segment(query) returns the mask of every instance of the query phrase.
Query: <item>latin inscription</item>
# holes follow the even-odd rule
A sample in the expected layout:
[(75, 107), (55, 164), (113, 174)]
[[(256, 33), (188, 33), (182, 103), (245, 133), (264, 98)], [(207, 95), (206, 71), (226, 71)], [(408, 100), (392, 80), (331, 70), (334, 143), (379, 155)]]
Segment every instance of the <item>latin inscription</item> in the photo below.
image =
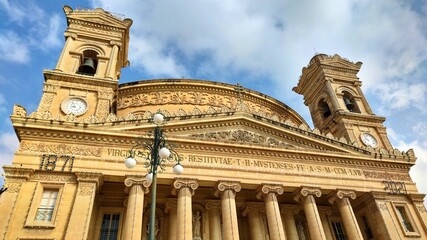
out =
[(361, 170), (348, 168), (338, 167), (316, 166), (304, 164), (290, 163), (277, 162), (271, 161), (265, 161), (249, 159), (232, 158), (195, 155), (188, 155), (186, 159), (190, 162), (201, 163), (213, 164), (224, 165), (234, 165), (248, 167), (266, 168), (273, 169), (280, 169), (290, 171), (302, 172), (307, 173), (316, 173), (335, 174), (344, 175), (363, 176), (363, 172)]

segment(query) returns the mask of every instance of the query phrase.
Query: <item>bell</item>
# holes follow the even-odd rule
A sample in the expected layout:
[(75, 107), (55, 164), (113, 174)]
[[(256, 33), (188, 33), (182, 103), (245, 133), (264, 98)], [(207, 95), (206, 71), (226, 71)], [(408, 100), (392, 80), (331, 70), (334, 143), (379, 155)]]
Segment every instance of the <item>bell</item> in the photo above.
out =
[(329, 108), (325, 108), (323, 112), (323, 117), (326, 118), (330, 116), (331, 114), (331, 112)]
[(354, 108), (354, 104), (347, 98), (344, 98), (344, 102), (347, 108), (350, 112), (353, 112)]
[(85, 74), (94, 75), (96, 71), (96, 69), (94, 65), (94, 62), (92, 58), (86, 58), (83, 64), (79, 67), (78, 72), (81, 73)]

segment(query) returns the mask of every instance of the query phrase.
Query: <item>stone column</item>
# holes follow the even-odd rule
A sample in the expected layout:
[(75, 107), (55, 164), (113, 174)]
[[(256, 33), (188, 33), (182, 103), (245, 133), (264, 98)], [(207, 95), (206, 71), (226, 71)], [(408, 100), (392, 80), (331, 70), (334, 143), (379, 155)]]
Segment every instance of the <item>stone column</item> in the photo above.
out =
[(95, 198), (96, 192), (103, 183), (102, 175), (101, 173), (85, 172), (76, 172), (77, 179), (78, 183), (78, 187), (71, 213), (70, 219), (66, 230), (65, 239), (70, 239), (74, 240), (81, 239), (87, 239), (91, 216)]
[(176, 240), (177, 230), (178, 227), (177, 222), (177, 199), (168, 199), (166, 203), (166, 205), (165, 212), (169, 214), (168, 235), (168, 240)]
[(119, 49), (119, 48), (122, 44), (121, 42), (113, 41), (111, 41), (110, 44), (114, 46), (113, 47), (110, 56), (109, 63), (107, 69), (107, 77), (111, 79), (117, 79), (116, 70), (117, 68), (116, 63), (117, 65), (117, 60)]
[(290, 240), (295, 239), (299, 239), (298, 232), (296, 227), (294, 215), (298, 214), (300, 210), (300, 207), (296, 205), (292, 205), (284, 204), (286, 205), (281, 205), (281, 210), (283, 222), (284, 230), (286, 234), (286, 238)]
[(335, 92), (332, 86), (332, 82), (334, 81), (332, 77), (326, 77), (326, 85), (327, 89), (326, 89), (331, 100), (333, 111), (331, 108), (331, 114), (333, 114), (333, 112), (339, 110), (340, 108), (340, 106), (337, 100), (337, 97)]
[(237, 216), (235, 198), (236, 193), (241, 190), (241, 186), (239, 182), (229, 181), (219, 181), (216, 186), (215, 192), (215, 196), (217, 197), (221, 196), (222, 215), (223, 225), (223, 240), (239, 240), (239, 234)]
[(7, 187), (6, 191), (1, 194), (0, 201), (0, 211), (1, 215), (0, 220), (0, 239), (9, 239), (9, 235), (13, 233), (9, 230), (9, 226), (15, 212), (16, 205), (20, 192), (22, 186), (29, 178), (34, 171), (33, 169), (21, 168), (14, 167), (10, 166), (3, 166), (5, 174), (5, 188)]
[(332, 211), (330, 207), (327, 207), (319, 206), (318, 209), (321, 220), (325, 234), (326, 238), (329, 239), (334, 239), (332, 235), (332, 231), (330, 228), (330, 226), (327, 217), (332, 215)]
[(426, 195), (427, 194), (423, 194), (417, 193), (415, 194), (410, 194), (408, 195), (416, 210), (416, 214), (418, 215), (420, 219), (422, 219), (421, 223), (425, 231), (427, 231), (427, 211), (424, 205), (424, 199)]
[(173, 195), (178, 195), (177, 206), (177, 222), (179, 223), (179, 227), (177, 229), (177, 240), (192, 240), (192, 197), (194, 194), (194, 190), (198, 189), (198, 182), (196, 179), (182, 178), (176, 178), (173, 184), (174, 188), (172, 192)]
[(349, 198), (354, 199), (356, 198), (356, 194), (354, 190), (342, 189), (337, 189), (337, 191), (333, 193), (329, 196), (328, 201), (333, 205), (336, 201), (341, 216), (346, 234), (349, 239), (360, 240), (364, 240), (362, 235), (351, 205)]
[(263, 184), (257, 188), (257, 192), (258, 190), (257, 197), (259, 199), (263, 199), (265, 203), (266, 214), (267, 216), (268, 228), (271, 240), (281, 240), (286, 239), (281, 218), (280, 211), (277, 199), (277, 195), (280, 195), (284, 193), (283, 186), (275, 184)]
[(143, 176), (127, 176), (124, 182), (126, 187), (125, 191), (130, 194), (129, 195), (127, 203), (126, 217), (123, 232), (124, 239), (135, 240), (140, 240), (143, 227), (142, 222), (143, 218), (144, 200), (144, 194), (147, 194), (149, 191), (148, 187), (152, 184), (147, 182)]
[(62, 65), (63, 59), (65, 54), (66, 55), (69, 50), (69, 46), (72, 44), (73, 40), (77, 38), (77, 34), (76, 33), (72, 33), (67, 31), (67, 32), (64, 33), (65, 38), (66, 36), (66, 41), (65, 43), (62, 51), (56, 66), (55, 69), (55, 70), (59, 70), (59, 71), (63, 72), (64, 70), (61, 65)]
[(262, 203), (257, 202), (253, 202), (251, 203), (247, 203), (242, 207), (243, 211), (242, 212), (243, 216), (247, 216), (248, 217), (250, 230), (251, 240), (263, 240), (265, 239), (265, 235), (263, 229), (264, 223), (263, 225), (263, 220), (261, 214), (261, 212), (265, 212), (265, 205)]
[(209, 240), (220, 240), (222, 239), (221, 234), (221, 216), (220, 212), (221, 206), (221, 202), (217, 200), (207, 200), (205, 207), (207, 211), (208, 209), (209, 221), (209, 226), (210, 224), (209, 231)]
[(300, 202), (303, 206), (306, 218), (311, 239), (321, 240), (325, 240), (326, 238), (324, 231), (315, 200), (315, 197), (320, 197), (322, 194), (319, 187), (314, 187), (308, 186), (304, 186), (297, 190), (293, 193), (295, 201)]

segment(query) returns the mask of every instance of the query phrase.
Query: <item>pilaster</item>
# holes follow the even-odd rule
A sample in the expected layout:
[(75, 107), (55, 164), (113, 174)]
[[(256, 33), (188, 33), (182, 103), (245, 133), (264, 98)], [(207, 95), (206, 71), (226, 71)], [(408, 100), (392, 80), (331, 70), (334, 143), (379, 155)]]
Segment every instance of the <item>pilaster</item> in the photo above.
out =
[(242, 212), (243, 216), (247, 216), (249, 221), (249, 225), (250, 229), (251, 239), (263, 240), (267, 239), (265, 237), (265, 229), (263, 229), (264, 223), (263, 225), (263, 220), (261, 214), (266, 212), (265, 211), (265, 205), (264, 203), (256, 202), (248, 202), (247, 204), (246, 202), (242, 208), (243, 210)]
[(177, 230), (178, 227), (177, 222), (177, 199), (168, 199), (166, 203), (165, 213), (169, 214), (168, 235), (168, 240), (176, 240)]
[(208, 211), (209, 219), (209, 226), (210, 224), (209, 231), (209, 240), (220, 240), (222, 239), (221, 234), (221, 201), (217, 200), (207, 200), (205, 206), (206, 210)]
[(98, 189), (103, 183), (103, 177), (102, 173), (86, 172), (76, 172), (77, 179), (78, 183), (78, 189), (77, 189), (73, 206), (69, 222), (66, 232), (65, 239), (74, 239), (72, 240), (81, 239), (87, 239), (91, 216), (94, 203), (95, 196)]
[(296, 205), (292, 205), (285, 204), (281, 205), (281, 213), (283, 221), (284, 230), (286, 234), (286, 238), (291, 240), (294, 239), (299, 239), (298, 232), (296, 227), (294, 215), (298, 214), (300, 211), (300, 207)]

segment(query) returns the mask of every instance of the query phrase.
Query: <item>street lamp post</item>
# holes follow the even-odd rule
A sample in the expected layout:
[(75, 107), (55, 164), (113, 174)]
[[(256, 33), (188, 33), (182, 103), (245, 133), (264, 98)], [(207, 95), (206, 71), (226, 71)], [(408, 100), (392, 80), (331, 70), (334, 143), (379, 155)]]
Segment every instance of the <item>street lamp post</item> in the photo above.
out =
[[(139, 156), (145, 159), (144, 166), (148, 170), (148, 174), (146, 176), (146, 180), (152, 184), (152, 186), (149, 227), (149, 240), (154, 240), (155, 234), (155, 216), (156, 202), (157, 180), (157, 176), (158, 168), (160, 168), (159, 172), (163, 172), (166, 166), (165, 165), (166, 161), (177, 162), (172, 171), (176, 174), (180, 174), (183, 172), (183, 168), (180, 162), (181, 160), (176, 152), (168, 148), (163, 132), (159, 127), (165, 123), (164, 116), (160, 113), (156, 113), (153, 117), (152, 122), (157, 125), (154, 129), (154, 137), (153, 142), (145, 139), (138, 139), (137, 143), (130, 151), (130, 156), (125, 161), (125, 166), (129, 168), (135, 167), (137, 162), (135, 157)], [(142, 149), (146, 151), (140, 151), (136, 149)]]

